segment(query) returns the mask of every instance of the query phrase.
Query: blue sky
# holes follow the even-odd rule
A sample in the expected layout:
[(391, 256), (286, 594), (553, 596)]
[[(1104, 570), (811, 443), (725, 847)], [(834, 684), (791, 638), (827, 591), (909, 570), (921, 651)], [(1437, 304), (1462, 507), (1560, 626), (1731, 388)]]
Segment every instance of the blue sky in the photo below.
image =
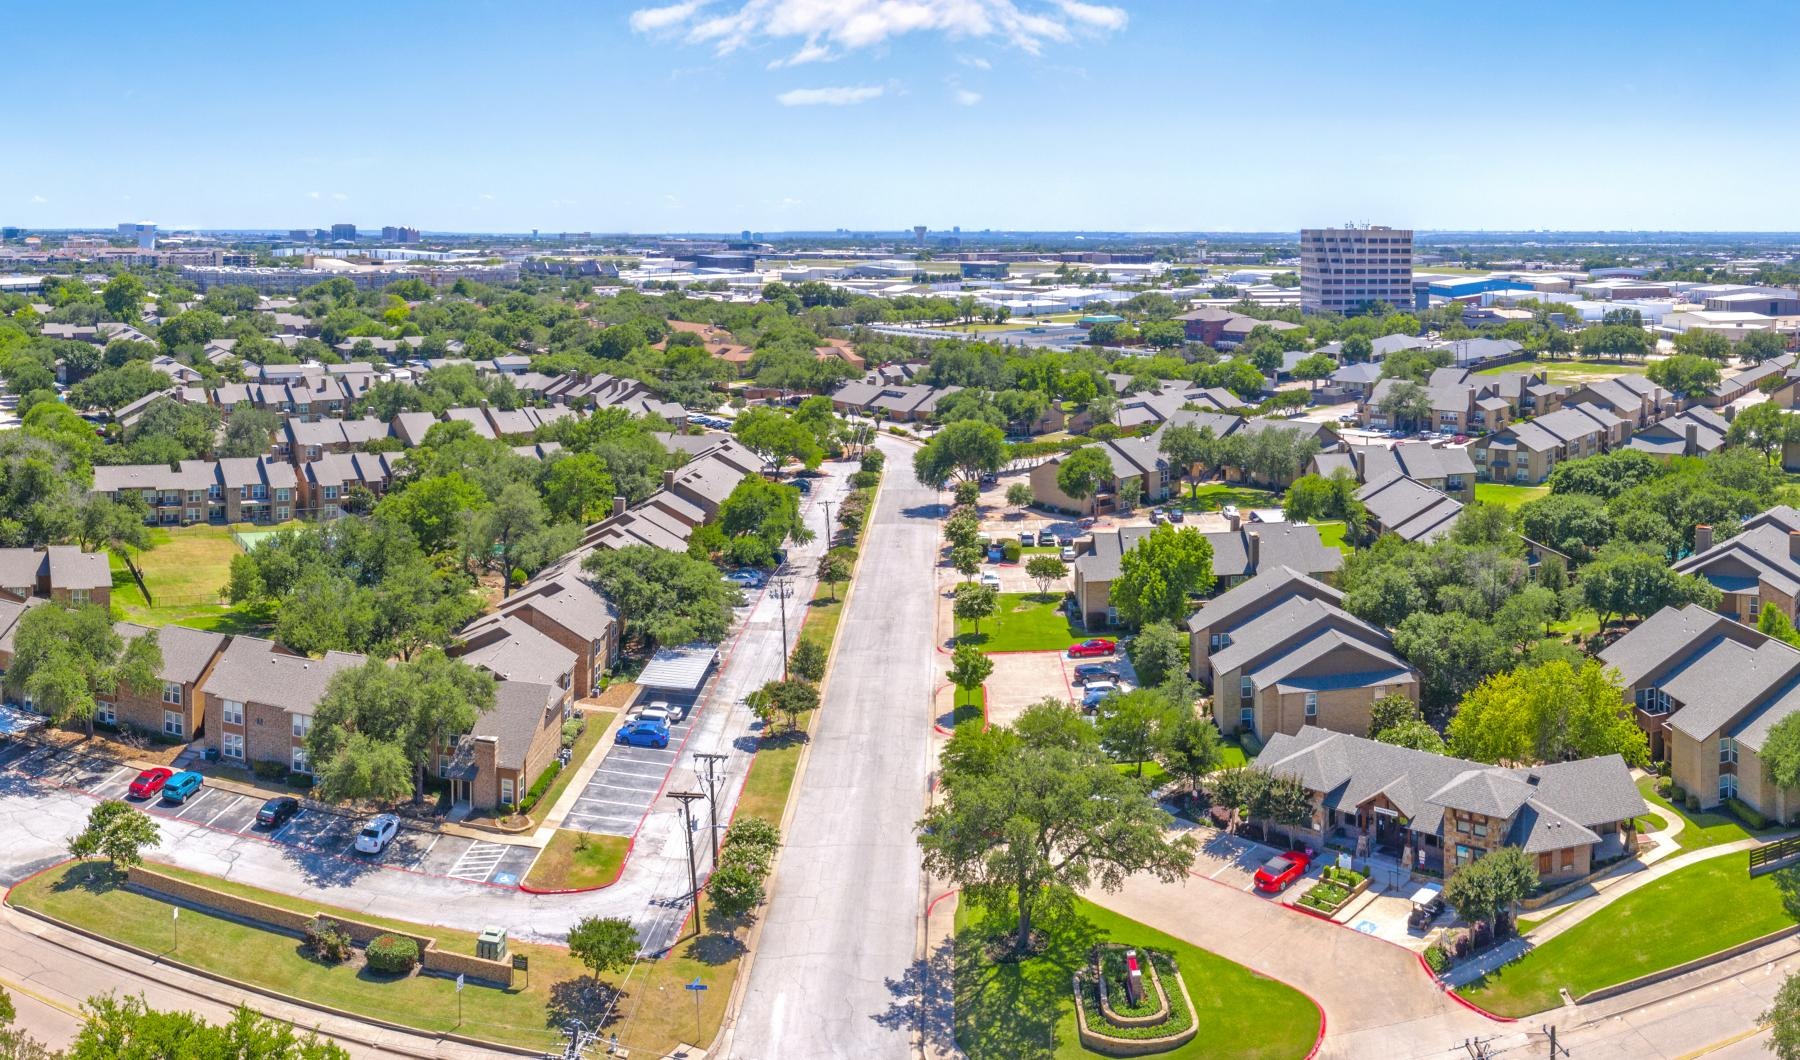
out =
[(52, 227), (151, 219), (165, 226), (274, 227), (405, 224), (441, 230), (713, 231), (899, 227), (1277, 231), (1352, 220), (1430, 228), (1800, 229), (1791, 187), (1800, 152), (1792, 133), (1800, 4), (1747, 2), (1718, 13), (1653, 0), (1632, 4), (1142, 0), (592, 0), (586, 3), (338, 2), (274, 5), (197, 1), (164, 10), (103, 0), (82, 5), (9, 4), (0, 88), (11, 103), (0, 180), (0, 223)]

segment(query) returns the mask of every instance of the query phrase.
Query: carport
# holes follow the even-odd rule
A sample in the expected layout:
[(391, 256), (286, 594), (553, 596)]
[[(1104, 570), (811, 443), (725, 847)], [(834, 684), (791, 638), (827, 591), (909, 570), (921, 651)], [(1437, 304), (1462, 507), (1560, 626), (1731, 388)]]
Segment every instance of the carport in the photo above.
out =
[(674, 647), (659, 648), (641, 671), (635, 682), (641, 690), (679, 694), (693, 696), (699, 692), (717, 659), (718, 648), (715, 644), (692, 643)]

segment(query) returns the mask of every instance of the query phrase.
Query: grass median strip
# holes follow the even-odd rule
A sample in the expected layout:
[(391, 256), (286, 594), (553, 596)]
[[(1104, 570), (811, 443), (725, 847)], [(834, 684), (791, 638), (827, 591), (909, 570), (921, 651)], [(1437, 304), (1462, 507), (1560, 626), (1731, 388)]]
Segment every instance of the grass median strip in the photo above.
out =
[(1008, 651), (1044, 651), (1061, 650), (1087, 637), (1087, 631), (1070, 619), (1061, 606), (1062, 594), (1027, 593), (998, 593), (995, 615), (981, 622), (979, 633), (970, 622), (959, 622), (957, 626), (959, 642), (976, 645), (986, 652)]
[(617, 880), (631, 843), (625, 837), (559, 829), (534, 862), (525, 879), (525, 885), (540, 889), (586, 889), (608, 886)]

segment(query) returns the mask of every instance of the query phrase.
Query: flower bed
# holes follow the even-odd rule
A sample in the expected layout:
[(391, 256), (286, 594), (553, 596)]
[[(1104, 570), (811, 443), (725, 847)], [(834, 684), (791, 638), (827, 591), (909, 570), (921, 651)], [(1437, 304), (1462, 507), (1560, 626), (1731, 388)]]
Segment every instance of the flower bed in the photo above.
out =
[(1298, 899), (1296, 904), (1304, 908), (1330, 917), (1346, 906), (1348, 902), (1367, 888), (1368, 880), (1367, 875), (1329, 865), (1323, 870), (1322, 879)]
[(1094, 962), (1073, 978), (1080, 1043), (1090, 1050), (1116, 1056), (1146, 1055), (1173, 1049), (1191, 1040), (1198, 1033), (1192, 1001), (1171, 955), (1138, 947), (1144, 976), (1144, 998), (1136, 1005), (1127, 1004), (1125, 986), (1125, 945), (1109, 944), (1097, 948)]

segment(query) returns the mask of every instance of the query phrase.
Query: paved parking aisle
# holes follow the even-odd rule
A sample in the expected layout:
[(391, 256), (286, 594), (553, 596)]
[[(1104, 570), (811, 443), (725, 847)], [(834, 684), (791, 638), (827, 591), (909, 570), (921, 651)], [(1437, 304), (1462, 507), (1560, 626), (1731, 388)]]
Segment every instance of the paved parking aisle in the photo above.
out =
[[(615, 744), (608, 746), (602, 760), (563, 822), (563, 827), (599, 834), (609, 834), (630, 837), (634, 834), (679, 756), (679, 751), (694, 721), (692, 713), (683, 721), (670, 727), (670, 739), (667, 748), (659, 749)], [(691, 697), (660, 695), (653, 697), (673, 703), (692, 702)]]

